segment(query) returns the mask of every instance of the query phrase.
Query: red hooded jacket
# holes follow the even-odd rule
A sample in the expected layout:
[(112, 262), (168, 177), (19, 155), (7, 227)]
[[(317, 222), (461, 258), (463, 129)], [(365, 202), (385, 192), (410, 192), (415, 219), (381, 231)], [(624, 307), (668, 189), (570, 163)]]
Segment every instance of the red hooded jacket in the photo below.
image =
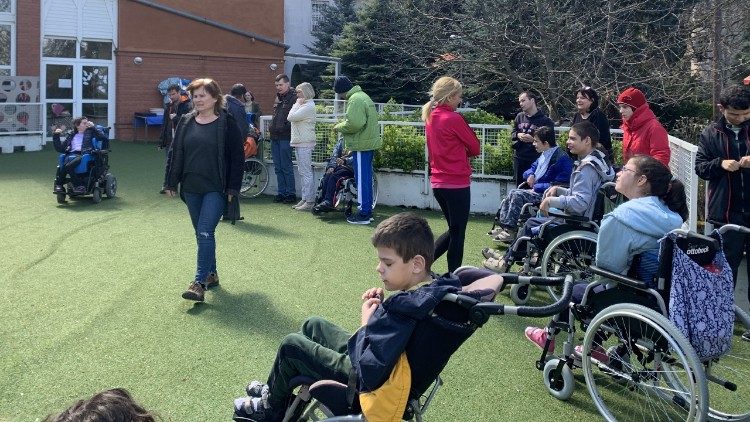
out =
[(645, 104), (635, 109), (630, 119), (623, 121), (621, 128), (623, 131), (623, 145), (622, 149), (623, 163), (626, 163), (629, 159), (635, 155), (640, 154), (652, 156), (667, 166), (669, 165), (670, 155), (670, 150), (668, 140), (668, 135), (666, 129), (661, 125), (648, 105), (649, 104)]

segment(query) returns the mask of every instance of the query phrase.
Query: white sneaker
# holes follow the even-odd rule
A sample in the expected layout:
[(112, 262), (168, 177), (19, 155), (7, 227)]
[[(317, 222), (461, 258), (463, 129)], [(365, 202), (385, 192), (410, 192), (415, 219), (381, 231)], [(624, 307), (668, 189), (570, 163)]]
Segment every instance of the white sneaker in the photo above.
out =
[(303, 204), (296, 207), (295, 209), (299, 211), (311, 211), (314, 207), (315, 203), (311, 201), (307, 202), (303, 202)]
[(307, 202), (303, 199), (304, 200), (300, 200), (296, 205), (292, 206), (292, 209), (297, 209), (302, 206)]

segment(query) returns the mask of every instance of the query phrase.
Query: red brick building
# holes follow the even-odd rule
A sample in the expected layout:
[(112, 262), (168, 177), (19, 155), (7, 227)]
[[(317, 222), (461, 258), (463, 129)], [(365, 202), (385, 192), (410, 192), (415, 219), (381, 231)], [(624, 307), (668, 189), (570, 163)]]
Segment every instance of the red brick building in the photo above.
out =
[(279, 0), (214, 0), (208, 1), (180, 0), (10, 0), (7, 13), (0, 9), (0, 29), (4, 24), (10, 29), (9, 46), (0, 45), (0, 57), (4, 48), (9, 51), (10, 63), (5, 70), (0, 62), (0, 71), (11, 75), (40, 77), (44, 124), (48, 131), (52, 124), (65, 116), (86, 115), (103, 124), (113, 127), (117, 139), (130, 139), (134, 136), (133, 114), (161, 106), (161, 98), (155, 86), (162, 80), (174, 76), (189, 79), (207, 77), (216, 79), (225, 92), (236, 82), (242, 82), (253, 92), (265, 111), (270, 111), (275, 92), (274, 78), (283, 68), (284, 46), (284, 3)]

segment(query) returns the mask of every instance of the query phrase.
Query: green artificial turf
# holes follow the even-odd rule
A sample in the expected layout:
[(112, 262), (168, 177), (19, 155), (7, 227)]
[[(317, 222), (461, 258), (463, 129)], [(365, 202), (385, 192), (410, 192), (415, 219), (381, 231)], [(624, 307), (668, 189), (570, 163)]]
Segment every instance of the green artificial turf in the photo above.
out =
[[(242, 212), (246, 219), (234, 226), (222, 222), (217, 230), (217, 257), (222, 287), (207, 293), (205, 304), (195, 304), (179, 297), (195, 273), (195, 240), (184, 203), (157, 194), (163, 174), (164, 154), (151, 146), (114, 142), (110, 163), (119, 185), (117, 197), (94, 205), (88, 197), (58, 206), (51, 191), (56, 155), (48, 146), (44, 151), (0, 155), (0, 270), (0, 421), (34, 421), (105, 388), (127, 387), (140, 402), (169, 421), (211, 421), (230, 420), (233, 398), (242, 395), (245, 383), (253, 378), (265, 380), (282, 336), (297, 329), (308, 315), (321, 315), (352, 331), (358, 326), (361, 292), (380, 283), (375, 271), (376, 253), (369, 241), (374, 226), (348, 225), (341, 214), (320, 218), (272, 202), (270, 196), (242, 200)], [(522, 337), (525, 325), (543, 325), (547, 321), (505, 316), (492, 318), (454, 356), (442, 375), (446, 383), (426, 415), (427, 421), (600, 420), (578, 371), (576, 391), (568, 402), (557, 401), (546, 392), (540, 372), (533, 366), (539, 351)], [(468, 229), (464, 263), (480, 265), (480, 249), (489, 244), (486, 233), (492, 222), (488, 216), (472, 216)], [(416, 211), (427, 218), (437, 235), (447, 228), (440, 212)], [(403, 209), (378, 206), (375, 213), (375, 223)], [(447, 268), (444, 256), (434, 266), (441, 273)], [(510, 304), (505, 294), (497, 299)]]

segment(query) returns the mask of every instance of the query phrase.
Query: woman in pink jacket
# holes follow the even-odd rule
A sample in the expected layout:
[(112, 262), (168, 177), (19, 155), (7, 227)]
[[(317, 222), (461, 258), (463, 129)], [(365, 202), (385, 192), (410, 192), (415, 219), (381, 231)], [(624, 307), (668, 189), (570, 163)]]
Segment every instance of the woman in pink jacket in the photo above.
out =
[(479, 139), (460, 114), (455, 111), (462, 100), (462, 86), (456, 79), (446, 76), (438, 79), (432, 86), (430, 100), (422, 107), (422, 118), (426, 124), (426, 139), (429, 158), (431, 185), (435, 197), (448, 223), (448, 231), (439, 236), (435, 243), (435, 260), (447, 252), (448, 270), (452, 271), (461, 266), (463, 255), (465, 234), (470, 208), (470, 187), (472, 170), (469, 162), (469, 158), (480, 154)]
[(643, 93), (635, 87), (629, 87), (619, 94), (617, 102), (622, 118), (621, 128), (623, 132), (622, 157), (624, 163), (637, 154), (652, 156), (668, 167), (670, 159), (670, 152), (667, 131), (659, 122), (649, 106)]

